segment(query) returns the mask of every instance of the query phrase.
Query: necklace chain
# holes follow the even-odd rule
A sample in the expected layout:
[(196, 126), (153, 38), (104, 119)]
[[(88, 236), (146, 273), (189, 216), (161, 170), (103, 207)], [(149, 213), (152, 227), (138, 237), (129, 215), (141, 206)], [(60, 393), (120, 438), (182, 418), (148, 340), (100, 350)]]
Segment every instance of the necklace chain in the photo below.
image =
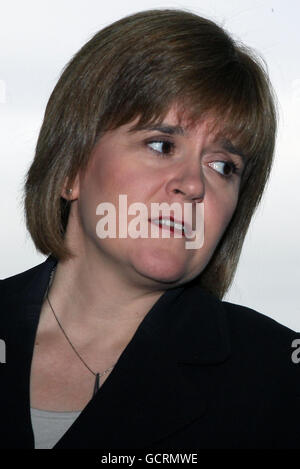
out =
[(61, 324), (53, 308), (48, 295), (49, 289), (52, 282), (53, 275), (55, 269), (53, 269), (51, 273), (50, 279), (46, 294), (46, 298), (55, 318), (58, 324), (66, 339), (78, 357), (87, 369), (97, 378), (97, 376), (101, 377), (110, 371), (115, 367), (113, 366), (107, 369), (101, 373), (97, 373), (91, 370), (91, 369), (83, 359), (77, 351), (72, 343), (68, 337)]

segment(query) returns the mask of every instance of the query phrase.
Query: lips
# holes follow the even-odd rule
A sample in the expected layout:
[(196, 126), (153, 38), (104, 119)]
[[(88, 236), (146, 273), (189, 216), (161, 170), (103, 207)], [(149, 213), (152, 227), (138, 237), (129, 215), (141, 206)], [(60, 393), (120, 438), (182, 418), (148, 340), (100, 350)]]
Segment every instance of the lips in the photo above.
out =
[(187, 235), (185, 234), (191, 232), (191, 228), (190, 225), (181, 221), (175, 220), (173, 216), (168, 217), (164, 217), (160, 216), (159, 218), (153, 219), (149, 218), (149, 222), (153, 223), (160, 227), (160, 228), (167, 227), (170, 231), (171, 232), (175, 232), (175, 231), (179, 232), (183, 236)]

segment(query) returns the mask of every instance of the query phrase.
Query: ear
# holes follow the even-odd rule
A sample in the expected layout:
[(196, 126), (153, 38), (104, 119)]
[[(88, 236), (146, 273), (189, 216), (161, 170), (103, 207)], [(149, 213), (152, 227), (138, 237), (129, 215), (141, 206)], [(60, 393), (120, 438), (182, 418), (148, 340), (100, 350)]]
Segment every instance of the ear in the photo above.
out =
[(79, 174), (77, 174), (75, 180), (70, 185), (69, 180), (69, 178), (67, 177), (63, 186), (62, 193), (61, 191), (61, 196), (65, 199), (69, 201), (77, 200), (79, 196)]

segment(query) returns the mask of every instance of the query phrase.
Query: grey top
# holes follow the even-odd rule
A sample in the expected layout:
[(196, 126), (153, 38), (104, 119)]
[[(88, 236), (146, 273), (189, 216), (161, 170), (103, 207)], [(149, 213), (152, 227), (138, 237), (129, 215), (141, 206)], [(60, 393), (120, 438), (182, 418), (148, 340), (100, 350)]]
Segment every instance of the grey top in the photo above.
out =
[(35, 449), (52, 449), (62, 436), (68, 430), (82, 411), (66, 412), (47, 411), (31, 408), (31, 418), (35, 443)]

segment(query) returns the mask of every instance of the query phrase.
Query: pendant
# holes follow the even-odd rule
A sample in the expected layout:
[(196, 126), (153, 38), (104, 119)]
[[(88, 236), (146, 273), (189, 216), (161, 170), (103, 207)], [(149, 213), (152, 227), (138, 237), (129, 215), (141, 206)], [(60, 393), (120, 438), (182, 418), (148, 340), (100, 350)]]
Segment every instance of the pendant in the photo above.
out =
[(95, 396), (99, 389), (100, 379), (100, 374), (98, 373), (94, 376), (96, 376), (95, 379), (94, 389), (93, 393), (93, 397)]

